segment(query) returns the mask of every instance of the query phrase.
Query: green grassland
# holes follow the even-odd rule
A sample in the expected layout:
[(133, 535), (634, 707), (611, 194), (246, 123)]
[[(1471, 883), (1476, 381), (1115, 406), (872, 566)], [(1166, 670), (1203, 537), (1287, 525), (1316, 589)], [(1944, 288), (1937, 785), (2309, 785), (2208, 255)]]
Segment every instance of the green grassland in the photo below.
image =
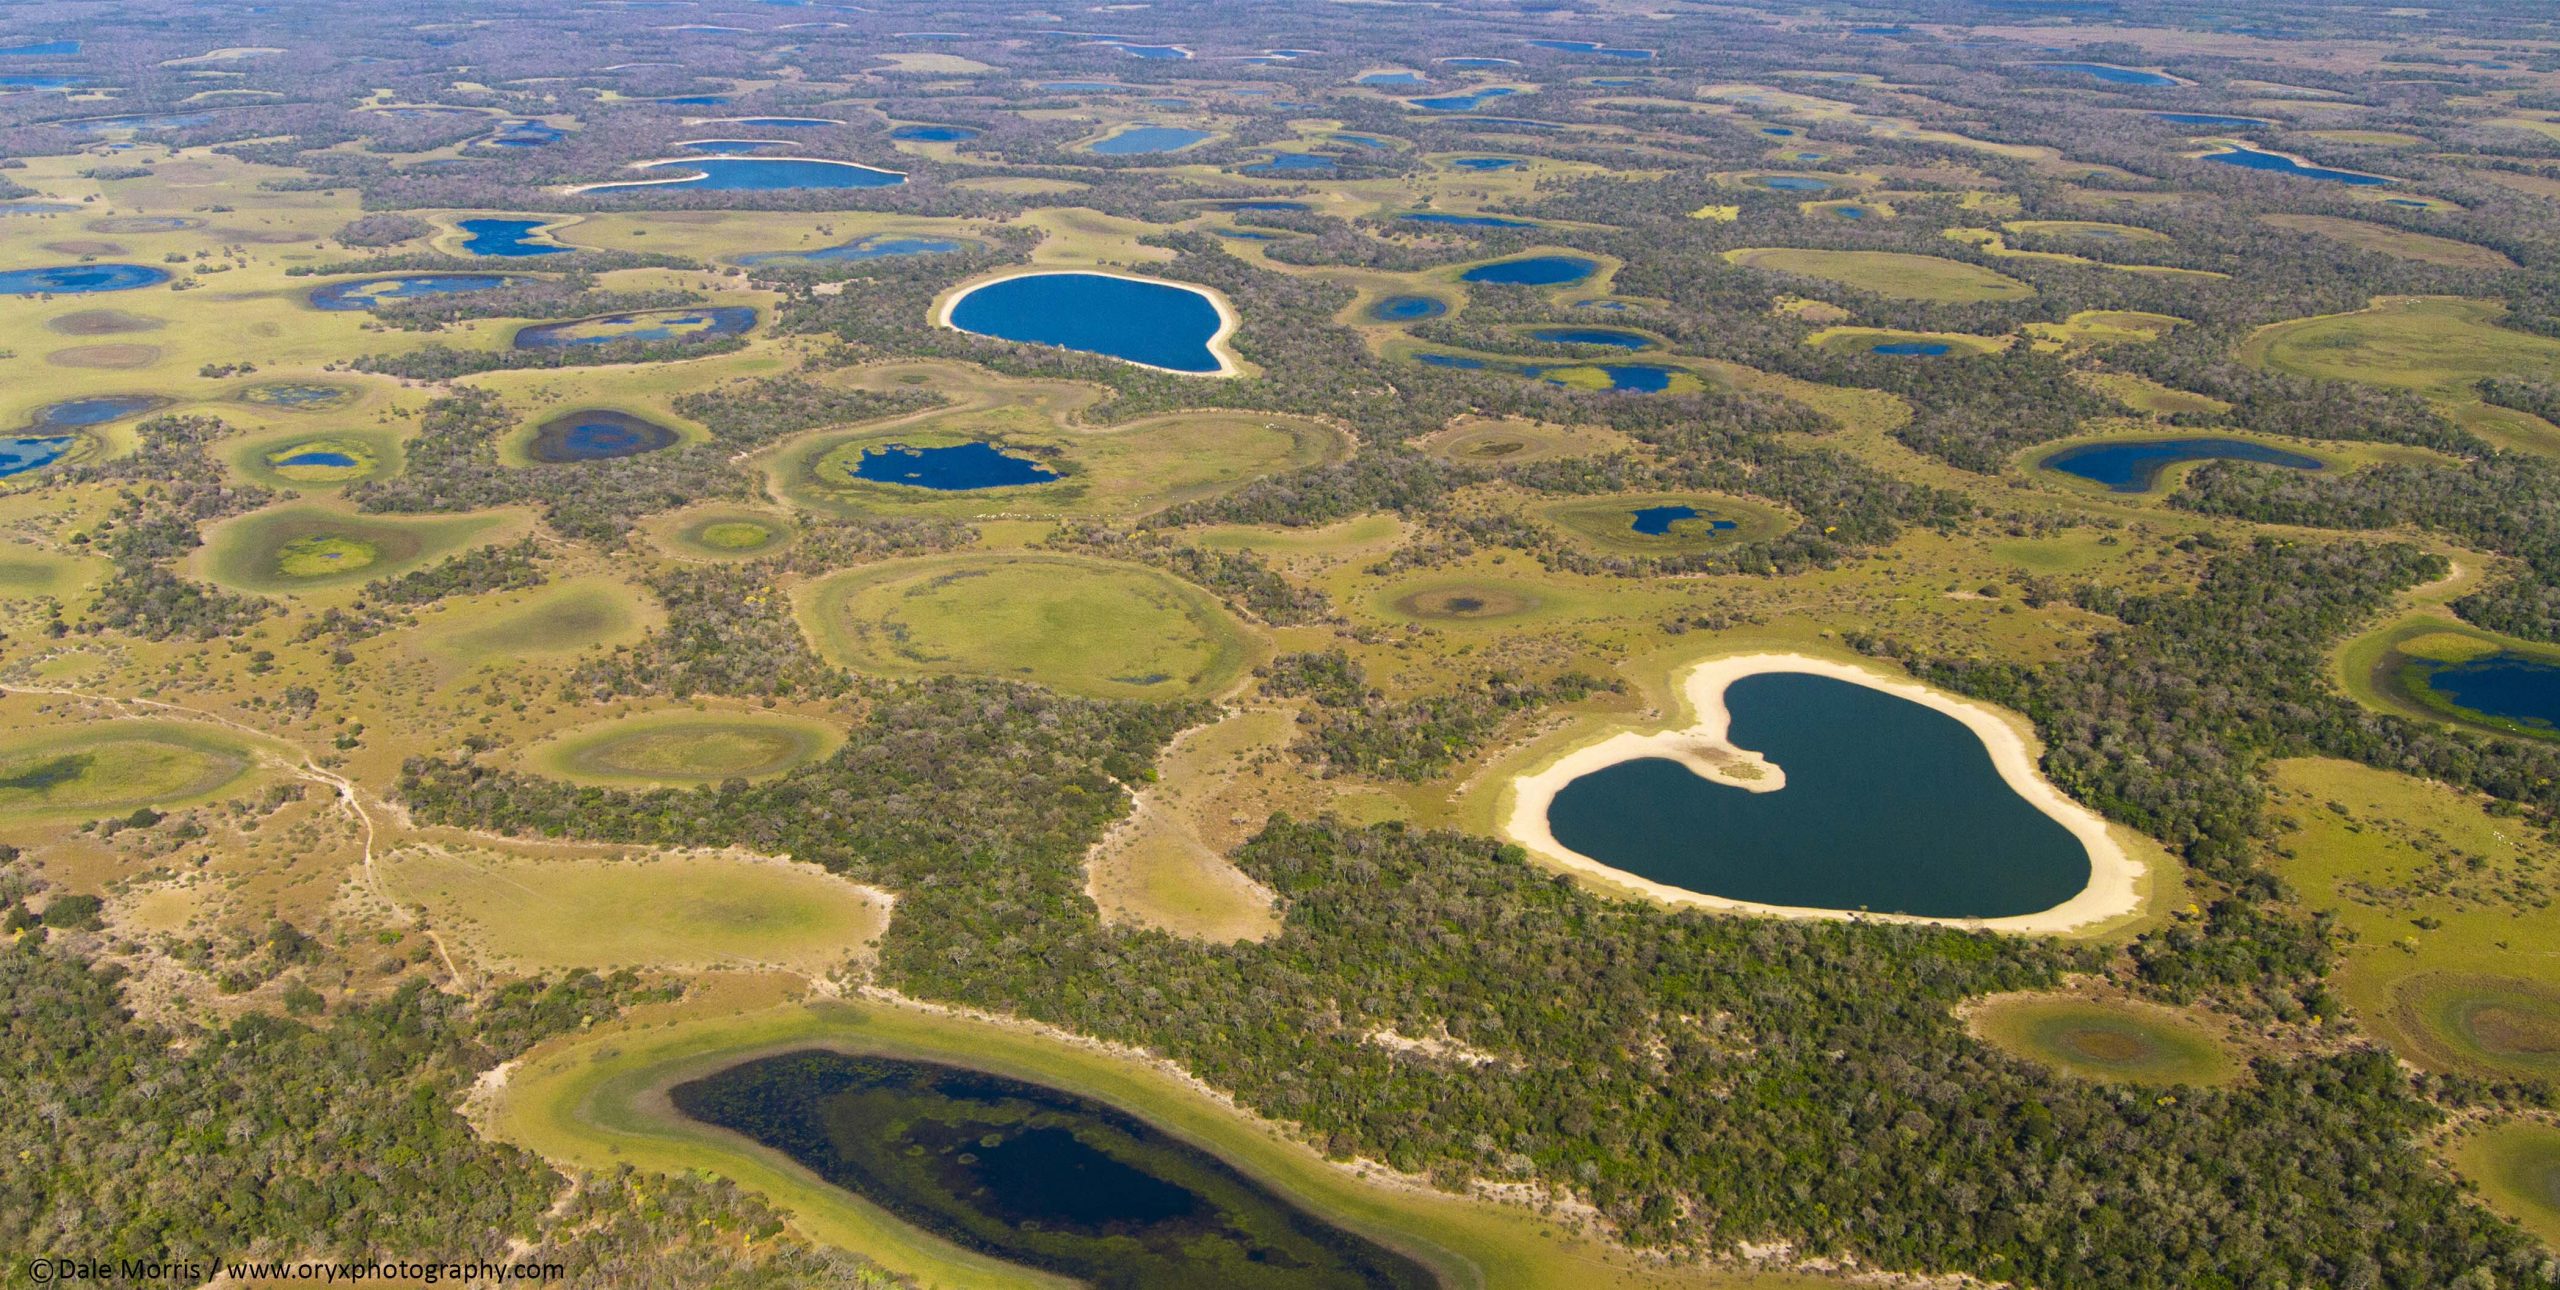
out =
[(1735, 249), (1724, 253), (1727, 261), (1750, 268), (1823, 280), (1888, 298), (1951, 304), (2019, 300), (2036, 295), (2032, 286), (1978, 266), (1936, 257), (1897, 252), (1820, 250), (1776, 247)]
[(2144, 227), (2101, 221), (2031, 219), (2007, 221), (2003, 227), (2020, 234), (2095, 241), (2104, 243), (2121, 242), (2167, 243), (2173, 240), (2168, 235)]
[(1426, 453), (1457, 464), (1486, 466), (1520, 464), (1631, 451), (1635, 443), (1620, 433), (1599, 426), (1561, 426), (1516, 419), (1463, 418), (1417, 442)]
[(280, 505), (230, 520), (212, 529), (194, 561), (196, 572), (223, 586), (256, 593), (315, 594), (347, 591), (369, 581), (396, 576), (473, 545), (501, 540), (522, 528), (525, 519), (516, 512), (495, 512), (458, 516), (375, 516), (305, 501)]
[(2351, 936), (2331, 980), (2357, 1020), (2405, 1057), (2429, 1069), (2497, 1077), (2549, 1079), (2560, 1072), (2560, 947), (2549, 914), (2553, 878), (2560, 873), (2560, 848), (2524, 823), (2491, 814), (2485, 801), (2432, 782), (2332, 759), (2277, 762), (2272, 777), (2283, 848), (2277, 867), (2308, 909), (2333, 911)]
[(2495, 1119), (2466, 1130), (2451, 1145), (2447, 1155), (2457, 1174), (2477, 1185), (2482, 1197), (2492, 1209), (2509, 1217), (2549, 1245), (2560, 1247), (2560, 1128), (2541, 1120)]
[(1802, 1290), (1830, 1283), (1814, 1277), (1651, 1261), (1622, 1254), (1530, 1209), (1455, 1197), (1426, 1187), (1363, 1179), (1208, 1096), (1158, 1066), (1037, 1032), (867, 998), (861, 1002), (778, 1006), (734, 1015), (648, 1015), (535, 1050), (512, 1074), (492, 1126), (498, 1136), (560, 1162), (596, 1169), (629, 1164), (660, 1171), (711, 1170), (753, 1189), (790, 1214), (794, 1226), (818, 1240), (865, 1252), (890, 1268), (941, 1285), (999, 1288), (1060, 1286), (1059, 1280), (974, 1254), (922, 1233), (772, 1151), (676, 1117), (666, 1106), (664, 1088), (767, 1053), (812, 1046), (966, 1065), (1107, 1101), (1215, 1153), (1318, 1216), (1422, 1259), (1451, 1287), (1606, 1284), (1633, 1290)]
[(455, 598), (423, 617), (419, 628), (404, 639), (416, 652), (453, 674), (486, 667), (508, 668), (523, 662), (559, 659), (637, 642), (649, 629), (662, 623), (666, 615), (654, 599), (621, 577), (598, 573), (560, 579), (530, 590)]
[(829, 755), (845, 741), (844, 729), (822, 721), (785, 713), (682, 709), (644, 712), (572, 729), (528, 751), (525, 761), (537, 771), (573, 782), (608, 787), (694, 787), (735, 778), (752, 780), (774, 776)]
[(142, 807), (169, 809), (212, 799), (250, 775), (257, 753), (245, 742), (220, 736), (199, 725), (144, 719), (121, 719), (78, 726), (26, 727), (0, 737), (0, 824), (120, 815)]
[(509, 971), (636, 968), (679, 973), (761, 965), (819, 974), (862, 954), (887, 923), (886, 901), (812, 866), (725, 854), (637, 857), (499, 851), (472, 845), (415, 844), (390, 852), (379, 865), (383, 880), (398, 899), (421, 907), (492, 967)]
[(2227, 1084), (2245, 1071), (2207, 1027), (2192, 1016), (2174, 1009), (2127, 1000), (2028, 994), (1989, 998), (1972, 1005), (1969, 1021), (1977, 1036), (2013, 1055), (2080, 1079), (2151, 1086)]
[(785, 513), (712, 503), (647, 517), (640, 527), (663, 552), (677, 558), (728, 562), (763, 558), (780, 554), (791, 547), (799, 532), (795, 523)]
[(2276, 371), (2379, 385), (2441, 398), (2465, 399), (2481, 377), (2502, 376), (2547, 380), (2560, 379), (2560, 341), (2500, 326), (2501, 307), (2488, 302), (2447, 298), (2405, 298), (2379, 301), (2365, 310), (2278, 323), (2257, 331), (2238, 348), (2240, 360)]
[(2035, 322), (2024, 324), (2021, 330), (2039, 350), (2063, 350), (2154, 340), (2184, 321), (2173, 316), (2139, 311), (2090, 310), (2075, 312), (2059, 323)]
[(2078, 373), (2087, 385), (2127, 406), (2156, 417), (2166, 417), (2184, 414), (2208, 415), (2229, 412), (2231, 404), (2211, 397), (2171, 388), (2132, 373)]
[[(267, 487), (303, 492), (330, 489), (396, 475), (402, 464), (401, 443), (396, 433), (388, 428), (364, 427), (347, 429), (295, 430), (249, 436), (228, 445), (225, 458), (245, 481)], [(293, 461), (310, 453), (349, 458), (347, 466)]]
[(1320, 809), (1326, 796), (1284, 756), (1298, 734), (1297, 713), (1284, 707), (1235, 710), (1214, 723), (1188, 731), (1163, 754), (1155, 783), (1144, 787), (1133, 815), (1095, 848), (1088, 862), (1088, 890), (1107, 921), (1136, 923), (1208, 941), (1225, 942), (1269, 937), (1279, 929), (1275, 897), (1225, 858), (1283, 803)]
[[(1545, 504), (1536, 508), (1539, 517), (1557, 526), (1585, 548), (1604, 555), (1670, 555), (1694, 553), (1716, 546), (1769, 540), (1796, 526), (1795, 518), (1765, 503), (1704, 493), (1648, 493), (1606, 495)], [(1658, 536), (1634, 532), (1631, 513), (1640, 509), (1681, 506), (1696, 510), (1698, 518), (1673, 521), (1669, 531)], [(1715, 521), (1723, 521), (1733, 527), (1718, 529)]]
[(1033, 681), (1069, 693), (1101, 697), (1208, 697), (1228, 689), (1252, 662), (1257, 647), (1245, 630), (1206, 592), (1144, 566), (1067, 556), (1026, 554), (929, 557), (866, 566), (808, 584), (797, 597), (802, 622), (823, 655), (842, 666), (879, 675), (975, 674)]

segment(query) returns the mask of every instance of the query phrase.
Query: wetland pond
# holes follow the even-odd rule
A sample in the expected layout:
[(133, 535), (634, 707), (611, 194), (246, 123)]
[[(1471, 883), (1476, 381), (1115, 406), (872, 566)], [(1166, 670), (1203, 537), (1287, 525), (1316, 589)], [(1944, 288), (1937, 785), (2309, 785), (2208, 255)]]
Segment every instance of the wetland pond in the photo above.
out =
[(674, 430), (629, 413), (607, 409), (583, 409), (561, 414), (541, 423), (526, 447), (526, 455), (536, 463), (553, 464), (575, 463), (634, 456), (670, 447), (682, 437)]
[(1828, 676), (1782, 669), (1739, 676), (1724, 687), (1725, 743), (1763, 755), (1784, 779), (1773, 791), (1753, 791), (1767, 784), (1713, 778), (1660, 754), (1617, 761), (1571, 778), (1548, 801), (1545, 820), (1556, 844), (1589, 860), (1668, 887), (1752, 904), (1830, 910), (1861, 910), (1941, 918), (2002, 918), (2048, 911), (2080, 895), (2092, 878), (2090, 852), (2068, 827), (2027, 800), (2003, 778), (1981, 736), (1956, 717), (1895, 694)]
[(171, 273), (158, 267), (121, 263), (92, 263), (0, 271), (0, 295), (87, 294), (133, 290), (170, 281)]
[(806, 251), (754, 252), (735, 257), (739, 264), (751, 266), (780, 262), (855, 262), (912, 255), (946, 254), (966, 250), (971, 244), (960, 240), (879, 234), (838, 245)]
[(1460, 276), (1463, 281), (1471, 283), (1530, 286), (1557, 286), (1577, 283), (1591, 276), (1599, 267), (1597, 261), (1573, 256), (1551, 255), (1493, 262), (1469, 269)]
[(629, 192), (657, 188), (698, 191), (777, 191), (807, 189), (864, 189), (904, 184), (906, 175), (849, 162), (820, 159), (712, 156), (641, 163), (637, 168), (648, 172), (670, 167), (683, 173), (678, 177), (592, 185), (583, 191), (593, 194)]
[(947, 305), (944, 321), (962, 332), (999, 339), (1053, 346), (1182, 373), (1217, 374), (1227, 370), (1213, 344), (1226, 325), (1219, 306), (1204, 291), (1172, 283), (1089, 272), (1032, 272), (994, 280), (965, 290)]
[(1033, 459), (1011, 455), (986, 442), (974, 441), (955, 445), (918, 447), (894, 443), (865, 448), (849, 473), (856, 479), (942, 491), (958, 491), (1021, 486), (1053, 482), (1062, 476)]
[(746, 306), (722, 306), (706, 308), (629, 313), (524, 326), (515, 335), (512, 346), (517, 349), (559, 349), (627, 342), (697, 342), (739, 335), (751, 329), (756, 321), (756, 309)]
[(809, 1049), (755, 1059), (671, 1088), (670, 1102), (687, 1119), (739, 1133), (915, 1226), (971, 1250), (1100, 1286), (1128, 1290), (1187, 1287), (1428, 1287), (1438, 1284), (1428, 1270), (1407, 1257), (1324, 1221), (1211, 1154), (1110, 1105), (1049, 1087), (950, 1065)]
[(2039, 466), (2095, 482), (2119, 493), (2141, 493), (2153, 489), (2166, 469), (2184, 463), (2209, 460), (2236, 460), (2309, 471), (2323, 470), (2326, 464), (2314, 457), (2247, 440), (2205, 437), (2086, 444), (2052, 453), (2040, 459)]
[(458, 221), (457, 228), (463, 235), (462, 249), (470, 255), (496, 257), (529, 257), (565, 253), (574, 249), (556, 243), (532, 240), (536, 233), (551, 221), (540, 219), (475, 218)]
[(2255, 171), (2326, 182), (2333, 182), (2362, 187), (2382, 186), (2394, 183), (2392, 179), (2384, 176), (2318, 166), (2289, 155), (2233, 145), (2223, 150), (2207, 154), (2201, 159)]
[(509, 277), (492, 274), (431, 273), (356, 280), (314, 288), (307, 297), (313, 306), (328, 311), (371, 310), (384, 301), (489, 290), (507, 285)]
[(1090, 145), (1090, 151), (1100, 155), (1122, 156), (1177, 152), (1211, 138), (1212, 132), (1182, 127), (1156, 126), (1141, 126), (1127, 129)]
[(1366, 314), (1371, 320), (1383, 322), (1410, 322), (1443, 316), (1449, 312), (1447, 303), (1434, 297), (1417, 295), (1397, 295), (1381, 299), (1370, 306)]

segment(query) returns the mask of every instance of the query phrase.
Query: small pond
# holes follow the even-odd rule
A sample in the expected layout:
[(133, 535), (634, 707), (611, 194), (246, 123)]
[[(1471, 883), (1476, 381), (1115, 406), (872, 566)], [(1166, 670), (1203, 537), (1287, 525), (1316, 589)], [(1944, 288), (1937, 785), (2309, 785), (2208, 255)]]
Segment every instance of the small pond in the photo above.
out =
[(2044, 457), (2038, 465), (2101, 484), (2116, 492), (2141, 493), (2156, 487), (2163, 471), (2180, 464), (2208, 460), (2236, 460), (2310, 471), (2324, 470), (2324, 463), (2317, 458), (2249, 440), (2211, 437), (2092, 443), (2064, 449)]

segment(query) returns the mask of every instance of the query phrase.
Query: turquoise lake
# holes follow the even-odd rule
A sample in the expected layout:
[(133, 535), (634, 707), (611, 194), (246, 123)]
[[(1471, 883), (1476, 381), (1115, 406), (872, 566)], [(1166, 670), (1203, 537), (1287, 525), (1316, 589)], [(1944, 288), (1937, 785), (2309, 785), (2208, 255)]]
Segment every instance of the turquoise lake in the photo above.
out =
[(2064, 826), (2020, 797), (1999, 775), (1978, 735), (1950, 716), (1869, 687), (1807, 673), (1777, 672), (1742, 677), (1726, 689), (1731, 744), (1760, 753), (1784, 772), (1783, 788), (1758, 793), (1698, 776), (1681, 763), (1658, 757), (1626, 761), (1577, 778), (1556, 793), (1547, 818), (1556, 840), (1573, 851), (1644, 879), (1703, 894), (1761, 904), (1958, 918), (2004, 918), (2047, 910), (2080, 893), (2092, 874), (2087, 851)]
[(2238, 460), (2313, 472), (2325, 468), (2320, 459), (2251, 441), (2210, 436), (2172, 439), (2087, 444), (2053, 453), (2038, 462), (2042, 467), (2097, 482), (2116, 492), (2139, 493), (2155, 488), (2163, 472), (2178, 464), (2207, 460)]
[(1215, 305), (1199, 292), (1165, 283), (1086, 272), (1022, 274), (970, 289), (953, 304), (948, 319), (955, 328), (972, 334), (1101, 355), (1183, 373), (1208, 374), (1223, 370), (1210, 345), (1223, 324)]
[(966, 491), (1054, 482), (1062, 476), (1033, 459), (1008, 454), (986, 442), (975, 441), (956, 445), (918, 448), (895, 443), (864, 451), (852, 474), (862, 480), (944, 491)]
[(533, 241), (533, 236), (549, 221), (538, 219), (477, 218), (458, 221), (457, 228), (465, 235), (461, 249), (472, 255), (499, 257), (532, 257), (564, 253), (573, 249), (552, 243)]

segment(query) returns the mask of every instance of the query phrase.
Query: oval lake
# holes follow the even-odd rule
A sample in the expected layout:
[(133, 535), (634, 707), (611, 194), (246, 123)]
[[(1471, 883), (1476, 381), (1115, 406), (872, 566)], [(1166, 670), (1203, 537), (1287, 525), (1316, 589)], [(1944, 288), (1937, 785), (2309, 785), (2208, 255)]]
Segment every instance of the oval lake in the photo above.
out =
[(1187, 374), (1217, 374), (1229, 370), (1213, 346), (1227, 326), (1220, 307), (1203, 291), (1170, 283), (1091, 272), (1034, 272), (998, 279), (963, 291), (948, 304), (943, 321), (958, 330), (997, 339), (1053, 346)]

